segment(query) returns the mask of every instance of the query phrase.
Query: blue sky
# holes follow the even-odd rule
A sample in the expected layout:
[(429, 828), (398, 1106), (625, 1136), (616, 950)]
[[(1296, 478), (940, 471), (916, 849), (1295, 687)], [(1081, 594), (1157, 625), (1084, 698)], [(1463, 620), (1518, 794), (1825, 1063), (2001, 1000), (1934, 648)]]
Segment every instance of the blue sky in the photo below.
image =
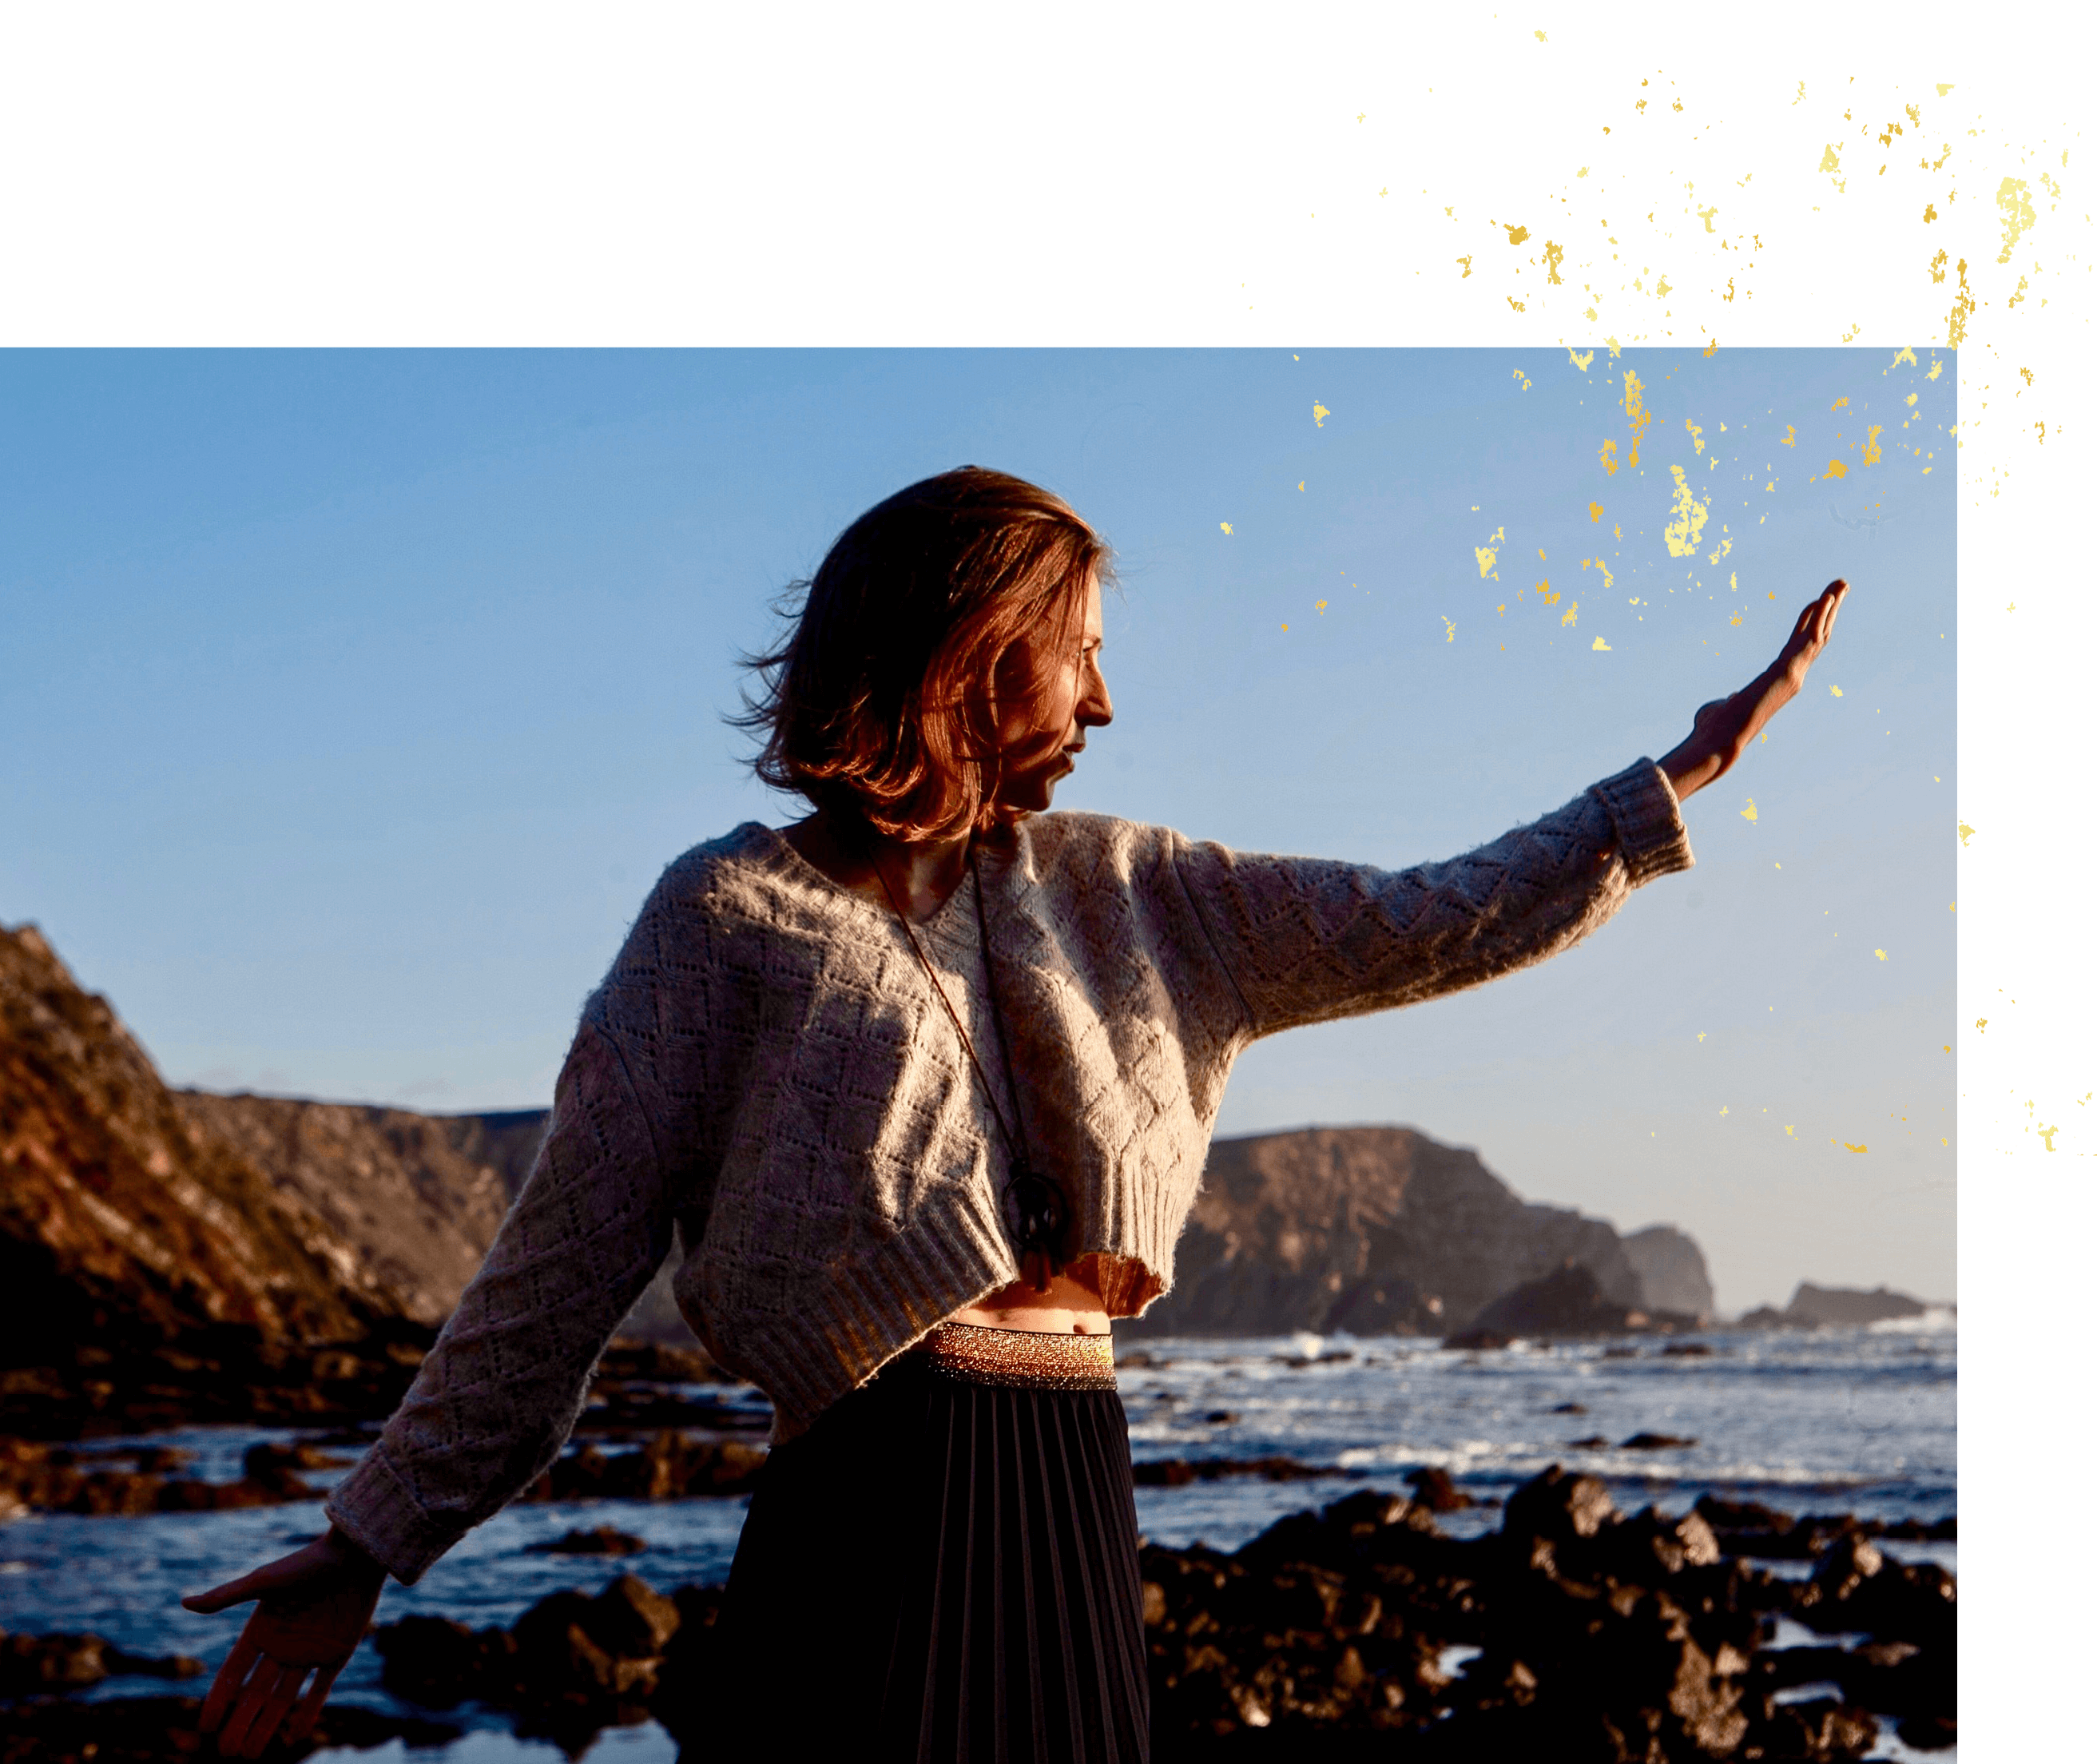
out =
[[(768, 604), (860, 510), (913, 478), (969, 461), (1020, 472), (1062, 492), (1107, 532), (1121, 559), (1105, 662), (1119, 708), (1059, 804), (1170, 822), (1200, 838), (1398, 865), (1464, 849), (1680, 738), (1696, 704), (1740, 685), (1772, 655), (1801, 605), (1837, 573), (1855, 588), (1809, 690), (1736, 771), (1688, 807), (1698, 869), (1645, 890), (1591, 943), (1549, 966), (1417, 1010), (1294, 1033), (1254, 1048), (1233, 1077), (1219, 1131), (1393, 1120), (1474, 1147), (1521, 1192), (1637, 1225), (1671, 1219), (1704, 1243), (1727, 1308), (1784, 1298), (1799, 1277), (1954, 1296), (1954, 569), (1955, 373), (1877, 351), (1600, 351), (1583, 366), (1565, 351), (15, 353), (0, 356), (0, 675), (9, 763), (0, 775), (0, 921), (38, 922), (86, 983), (107, 994), (173, 1081), (449, 1110), (542, 1104), (580, 1005), (661, 865), (742, 820), (788, 818), (740, 764), (735, 654), (771, 634)], [(1627, 372), (1652, 417), (1631, 466)], [(1670, 552), (1686, 491), (1695, 552)]]

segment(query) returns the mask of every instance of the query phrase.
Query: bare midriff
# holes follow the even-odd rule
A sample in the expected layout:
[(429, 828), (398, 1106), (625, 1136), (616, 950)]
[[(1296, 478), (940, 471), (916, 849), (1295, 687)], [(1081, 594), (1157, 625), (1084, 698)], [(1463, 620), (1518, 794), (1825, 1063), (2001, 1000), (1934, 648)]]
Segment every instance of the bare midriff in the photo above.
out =
[(948, 1321), (987, 1328), (1027, 1332), (1092, 1335), (1111, 1333), (1110, 1321), (1100, 1292), (1098, 1258), (1090, 1255), (1069, 1265), (1061, 1274), (1052, 1276), (1045, 1294), (1024, 1281), (999, 1289), (953, 1314)]

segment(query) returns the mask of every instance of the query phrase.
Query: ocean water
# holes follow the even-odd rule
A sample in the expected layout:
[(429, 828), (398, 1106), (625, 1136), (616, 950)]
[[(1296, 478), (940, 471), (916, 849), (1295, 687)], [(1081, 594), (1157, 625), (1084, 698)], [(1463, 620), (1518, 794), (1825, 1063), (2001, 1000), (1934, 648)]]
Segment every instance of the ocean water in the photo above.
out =
[[(1497, 1528), (1500, 1499), (1552, 1463), (1603, 1477), (1620, 1508), (1681, 1510), (1708, 1490), (1784, 1509), (1933, 1521), (1955, 1512), (1957, 1337), (1951, 1318), (1935, 1313), (1907, 1323), (1811, 1332), (1709, 1332), (1692, 1338), (1708, 1355), (1666, 1355), (1660, 1341), (1536, 1344), (1487, 1353), (1447, 1352), (1428, 1339), (1347, 1337), (1144, 1341), (1119, 1375), (1136, 1460), (1287, 1457), (1344, 1473), (1327, 1479), (1276, 1483), (1247, 1477), (1137, 1490), (1143, 1534), (1161, 1544), (1234, 1548), (1284, 1515), (1369, 1486), (1403, 1491), (1407, 1471), (1437, 1465), (1481, 1504), (1441, 1517), (1443, 1529), (1458, 1536)], [(239, 1614), (199, 1618), (177, 1601), (307, 1540), (322, 1524), (317, 1503), (238, 1512), (124, 1517), (31, 1514), (0, 1528), (0, 1630), (95, 1631), (137, 1652), (193, 1654), (215, 1668), (238, 1633)], [(541, 1595), (568, 1587), (591, 1591), (628, 1571), (662, 1589), (725, 1579), (746, 1503), (726, 1498), (667, 1504), (607, 1501), (515, 1507), (471, 1534), (414, 1588), (388, 1587), (379, 1617), (433, 1613), (474, 1625), (510, 1622)], [(497, 1714), (466, 1709), (445, 1717), (470, 1731), (444, 1754), (447, 1764), (552, 1764), (554, 1748), (512, 1739)], [(190, 1474), (231, 1480), (248, 1445), (299, 1437), (283, 1430), (198, 1428), (154, 1438), (197, 1454)], [(615, 1560), (527, 1554), (528, 1546), (577, 1527), (608, 1524), (643, 1539), (646, 1552)], [(589, 1755), (600, 1764), (668, 1764), (675, 1744), (653, 1724), (606, 1733)], [(368, 1644), (338, 1680), (337, 1697), (394, 1709)], [(1892, 1554), (1956, 1567), (1956, 1545), (1893, 1543)], [(159, 1681), (116, 1679), (89, 1693), (107, 1697), (164, 1691)], [(1621, 1442), (1643, 1431), (1695, 1442), (1661, 1450), (1627, 1450)], [(400, 1746), (341, 1757), (381, 1764)], [(1876, 1756), (1905, 1756), (1889, 1731)], [(309, 1473), (323, 1488), (341, 1471)]]

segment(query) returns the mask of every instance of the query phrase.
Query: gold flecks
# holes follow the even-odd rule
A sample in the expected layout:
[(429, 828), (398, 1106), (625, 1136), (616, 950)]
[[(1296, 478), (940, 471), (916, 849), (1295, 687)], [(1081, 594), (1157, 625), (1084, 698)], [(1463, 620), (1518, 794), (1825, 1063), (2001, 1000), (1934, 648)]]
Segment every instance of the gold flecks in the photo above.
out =
[(1512, 309), (1517, 312), (1526, 312), (1526, 303), (1516, 300), (1511, 295), (1506, 295), (1506, 299)]
[(1591, 648), (1594, 651), (1609, 651), (1611, 646), (1601, 637), (1598, 636), (1594, 640)]
[(1463, 265), (1463, 276), (1459, 279), (1468, 279), (1471, 274), (1472, 256), (1467, 254), (1455, 260)]
[(1626, 463), (1635, 468), (1639, 465), (1641, 443), (1644, 433), (1653, 420), (1653, 414), (1644, 407), (1642, 383), (1635, 370), (1627, 369), (1625, 374), (1624, 407), (1631, 425), (1631, 438)]
[(1579, 603), (1576, 601), (1570, 604), (1561, 619), (1561, 628), (1573, 627), (1576, 623)]
[(2003, 211), (2003, 243), (1997, 260), (1998, 264), (2009, 263), (2015, 244), (2022, 234), (2036, 223), (2036, 214), (2027, 186), (2022, 179), (2004, 177), (1996, 195), (1997, 206)]
[(1840, 409), (1847, 406), (1850, 401), (1848, 397), (1845, 396), (1837, 399), (1829, 408), (1831, 412)]
[(1571, 349), (1569, 345), (1569, 357), (1572, 365), (1583, 373), (1587, 372), (1593, 360), (1595, 352), (1591, 348), (1584, 356)]
[(1779, 444), (1794, 447), (1796, 440), (1795, 427), (1788, 424), (1786, 436), (1780, 441)]
[(1840, 479), (1845, 478), (1847, 474), (1846, 464), (1838, 459), (1831, 459), (1824, 475), (1829, 478)]
[(1616, 443), (1613, 438), (1603, 442), (1599, 457), (1605, 475), (1613, 476), (1618, 466)]
[(1443, 615), (1445, 626), (1447, 629), (1447, 641), (1453, 645), (1456, 634), (1456, 628), (1452, 621), (1449, 620), (1446, 615)]
[(1752, 823), (1758, 821), (1758, 810), (1753, 799), (1750, 797), (1748, 800), (1746, 808), (1739, 812), (1741, 816)]
[(1502, 223), (1504, 229), (1508, 234), (1509, 245), (1516, 246), (1526, 242), (1530, 236), (1526, 225), (1512, 225)]
[(1544, 247), (1548, 282), (1556, 285), (1562, 285), (1563, 279), (1559, 272), (1564, 256), (1563, 248), (1557, 243), (1547, 240)]
[(1332, 413), (1320, 403), (1314, 401), (1313, 410), (1314, 423), (1321, 428), (1324, 418)]
[(1933, 204), (1927, 204), (1921, 219), (1925, 224), (1934, 221), (1938, 217)]
[(1703, 221), (1707, 234), (1716, 231), (1712, 222), (1717, 211), (1714, 206), (1700, 209), (1696, 212)]
[(1956, 264), (1960, 291), (1947, 318), (1947, 347), (1956, 348), (1964, 341), (1967, 322), (1976, 309), (1977, 303), (1967, 284), (1967, 260), (1961, 257)]
[(1701, 535), (1709, 514), (1709, 503), (1696, 502), (1682, 467), (1678, 465), (1669, 467), (1677, 485), (1673, 511), (1676, 517), (1663, 532), (1670, 555), (1679, 558), (1693, 557), (1697, 552)]
[(1588, 507), (1591, 522), (1598, 523), (1604, 511), (1602, 505), (1596, 501), (1591, 501)]
[(1839, 685), (1831, 684), (1829, 688), (1831, 694), (1838, 698), (1844, 696), (1842, 689)]
[(1957, 825), (1958, 835), (1962, 847), (1965, 846), (1977, 829), (1961, 820)]
[(1613, 574), (1604, 560), (1598, 557), (1592, 561), (1602, 576), (1604, 592), (1613, 589)]
[(1842, 1142), (1845, 1150), (1853, 1153), (1863, 1153), (1868, 1151), (1867, 1145)]
[(1706, 1038), (1706, 1032), (1698, 1032), (1696, 1038), (1700, 1044)]
[(1692, 440), (1695, 453), (1701, 456), (1705, 451), (1705, 443), (1703, 440), (1701, 428), (1692, 420), (1685, 417), (1685, 426)]
[(1878, 438), (1882, 431), (1883, 425), (1871, 425), (1868, 429), (1867, 437), (1862, 450), (1862, 463), (1867, 467), (1880, 462), (1882, 454)]
[(1937, 95), (1941, 98), (1947, 94), (1955, 86), (1950, 83), (1938, 83), (1936, 86)]
[(1904, 348), (1893, 359), (1889, 367), (1896, 367), (1905, 363), (1911, 365), (1919, 365), (1911, 346)]
[(1493, 576), (1498, 554), (1497, 547), (1491, 546), (1473, 547), (1481, 579)]
[(1219, 524), (1222, 532), (1227, 536), (1232, 535), (1233, 532), (1232, 523), (1228, 521), (1221, 521)]
[(1329, 602), (1325, 600), (1321, 599), (1315, 603), (1314, 610), (1321, 615), (1328, 607)]
[(2038, 1127), (2037, 1130), (2045, 1145), (2045, 1149), (2050, 1153), (2053, 1152), (2055, 1149), (2053, 1144), (2053, 1136), (2058, 1132), (2060, 1127), (2056, 1125)]
[(1305, 480), (1299, 480), (1298, 488), (1299, 492), (1304, 491), (1305, 488)]

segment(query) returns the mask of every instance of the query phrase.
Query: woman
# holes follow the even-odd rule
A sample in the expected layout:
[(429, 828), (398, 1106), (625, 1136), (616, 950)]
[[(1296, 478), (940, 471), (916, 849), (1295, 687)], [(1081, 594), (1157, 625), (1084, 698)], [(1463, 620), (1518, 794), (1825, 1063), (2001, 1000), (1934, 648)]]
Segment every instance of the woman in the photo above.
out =
[(369, 1620), (386, 1574), (411, 1583), (457, 1538), (534, 1481), (567, 1437), (597, 1354), (679, 1238), (678, 1302), (711, 1355), (773, 1399), (775, 1439), (734, 1559), (719, 1648), (722, 1718), (775, 1745), (831, 1740), (881, 1757), (1128, 1760), (1147, 1756), (1147, 1695), (1127, 1424), (1113, 1387), (1110, 1319), (1136, 1315), (1165, 1289), (1232, 1060), (1255, 1038), (1294, 1025), (1421, 1001), (1543, 958), (1596, 929), (1637, 885), (1692, 862), (1677, 804), (1727, 769), (1806, 676), (1847, 589), (1838, 580), (1805, 610), (1778, 660), (1740, 694), (1700, 709), (1688, 740), (1472, 855), (1402, 873), (1240, 854), (1103, 816), (1040, 815), (1111, 705), (1100, 669), (1102, 542), (1060, 499), (1012, 477), (969, 467), (913, 485), (855, 522), (825, 558), (747, 721), (765, 736), (759, 775), (808, 799), (813, 812), (781, 833), (750, 824), (666, 871), (581, 1022), (534, 1169), (486, 1260), (383, 1436), (329, 1500), (330, 1532), (293, 1555), (185, 1603), (199, 1612), (261, 1600), (212, 1690), (202, 1719), (227, 1751), (256, 1755), (280, 1722), (302, 1734)]

